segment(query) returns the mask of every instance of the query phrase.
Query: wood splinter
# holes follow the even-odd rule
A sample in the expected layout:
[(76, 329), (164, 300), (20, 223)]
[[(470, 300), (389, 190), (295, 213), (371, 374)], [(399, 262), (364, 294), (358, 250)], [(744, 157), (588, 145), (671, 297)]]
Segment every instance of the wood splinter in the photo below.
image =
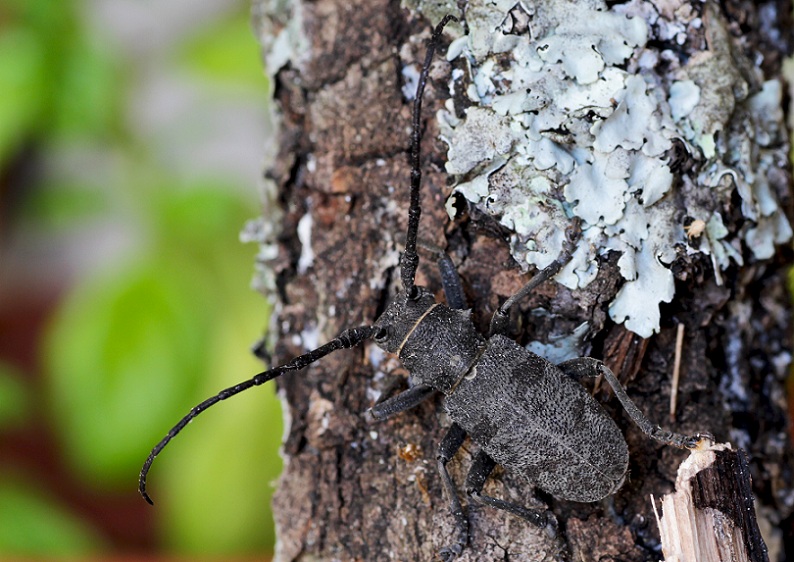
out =
[(679, 323), (677, 327), (673, 374), (672, 378), (669, 417), (671, 422), (675, 422), (676, 411), (678, 390), (680, 378), (680, 371), (685, 324)]
[(706, 444), (692, 451), (690, 456), (679, 466), (675, 491), (662, 497), (659, 510), (653, 495), (651, 499), (659, 528), (665, 562), (769, 562), (768, 552), (757, 522), (747, 456), (743, 449), (733, 450), (728, 443)]

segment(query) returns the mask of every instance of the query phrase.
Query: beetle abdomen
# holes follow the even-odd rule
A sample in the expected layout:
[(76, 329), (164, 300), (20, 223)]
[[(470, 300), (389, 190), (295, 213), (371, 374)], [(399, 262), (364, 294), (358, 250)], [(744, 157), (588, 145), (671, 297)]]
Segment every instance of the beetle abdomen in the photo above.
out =
[(502, 336), (494, 336), (488, 342), (488, 347), (475, 366), (446, 400), (446, 407), (451, 417), (498, 463), (509, 469), (523, 474), (539, 488), (561, 499), (585, 502), (596, 501), (614, 492), (622, 485), (628, 467), (628, 450), (624, 437), (613, 420), (579, 383), (568, 377), (554, 365)]

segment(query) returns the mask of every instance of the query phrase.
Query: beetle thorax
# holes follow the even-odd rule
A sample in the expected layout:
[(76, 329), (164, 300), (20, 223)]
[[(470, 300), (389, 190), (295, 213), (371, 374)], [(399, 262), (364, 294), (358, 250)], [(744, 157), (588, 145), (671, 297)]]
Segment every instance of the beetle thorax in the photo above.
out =
[(442, 304), (436, 303), (429, 292), (422, 288), (417, 299), (409, 299), (402, 293), (395, 298), (374, 325), (386, 331), (382, 338), (376, 338), (376, 343), (386, 351), (397, 354), (405, 367), (411, 374), (412, 383), (432, 387), (447, 394), (451, 392), (474, 364), (484, 348), (485, 340), (477, 331), (470, 319), (470, 311), (453, 310)]

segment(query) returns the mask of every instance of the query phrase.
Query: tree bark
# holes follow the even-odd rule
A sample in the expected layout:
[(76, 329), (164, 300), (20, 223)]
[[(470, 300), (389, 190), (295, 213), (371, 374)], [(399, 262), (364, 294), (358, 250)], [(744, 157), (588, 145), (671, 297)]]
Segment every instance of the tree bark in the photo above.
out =
[[(792, 534), (791, 457), (784, 386), (790, 355), (790, 323), (786, 279), (790, 251), (763, 252), (784, 242), (790, 209), (790, 174), (782, 115), (753, 115), (764, 81), (776, 79), (790, 42), (789, 2), (635, 2), (509, 2), (499, 22), (496, 3), (459, 2), (453, 11), (467, 26), (450, 29), (449, 39), (469, 33), (470, 56), (434, 60), (425, 98), (421, 238), (448, 250), (459, 269), (475, 323), (485, 332), (494, 309), (528, 280), (545, 253), (575, 216), (584, 228), (566, 283), (547, 282), (521, 305), (517, 340), (553, 355), (572, 353), (602, 358), (619, 377), (644, 414), (663, 427), (685, 433), (706, 431), (747, 451), (759, 518), (773, 561), (784, 559), (782, 536)], [(262, 222), (260, 236), (270, 274), (263, 274), (262, 284), (273, 288), (280, 304), (273, 328), (274, 362), (280, 363), (328, 341), (345, 328), (372, 323), (399, 286), (399, 253), (407, 222), (411, 86), (403, 88), (422, 62), (430, 27), (450, 8), (412, 2), (413, 12), (390, 0), (321, 0), (289, 3), (256, 0), (255, 12), (280, 118), (279, 149), (266, 177), (282, 212), (275, 236)], [(454, 527), (436, 470), (436, 448), (449, 422), (440, 397), (377, 425), (367, 425), (364, 414), (385, 386), (386, 373), (401, 374), (399, 363), (368, 344), (332, 355), (278, 381), (289, 423), (284, 449), (285, 466), (274, 501), (279, 560), (430, 560), (451, 541)], [(600, 169), (574, 148), (600, 136), (571, 122), (539, 134), (575, 156), (567, 173), (560, 162), (542, 171), (535, 154), (529, 180), (509, 164), (492, 171), (480, 162), (461, 164), (462, 136), (480, 104), (471, 93), (473, 75), (483, 76), (486, 60), (508, 60), (493, 37), (518, 37), (537, 50), (543, 37), (556, 37), (541, 21), (558, 21), (558, 31), (580, 10), (645, 17), (647, 36), (612, 66), (623, 76), (643, 75), (646, 84), (696, 84), (701, 95), (691, 111), (694, 134), (671, 142), (663, 157), (673, 182), (655, 203), (646, 189), (635, 207), (628, 184), (618, 220), (588, 214), (583, 195), (571, 190), (577, 169)], [(598, 504), (577, 504), (534, 493), (531, 483), (498, 468), (486, 487), (488, 494), (525, 505), (547, 505), (561, 524), (556, 538), (504, 512), (470, 507), (470, 541), (460, 560), (659, 560), (660, 538), (649, 497), (672, 491), (677, 468), (688, 453), (656, 444), (635, 428), (603, 384), (593, 391), (625, 432), (631, 455), (629, 477), (619, 493)], [(654, 289), (640, 258), (662, 228), (671, 251), (654, 253), (650, 270), (668, 276), (675, 293), (668, 299), (637, 291), (651, 315), (641, 324), (617, 305), (623, 287)], [(535, 177), (552, 186), (522, 208), (549, 208), (546, 235), (519, 229), (518, 219), (503, 220), (513, 209), (500, 207), (493, 190), (520, 190)], [(588, 82), (582, 57), (621, 58), (608, 44), (588, 45), (585, 31), (558, 44), (561, 73), (572, 85)], [(637, 244), (617, 243), (621, 222), (649, 209), (664, 213)], [(422, 254), (417, 282), (444, 296), (432, 256)], [(461, 488), (476, 445), (468, 441), (449, 468)], [(670, 415), (671, 380), (680, 325), (684, 325), (675, 415)], [(581, 117), (606, 129), (609, 116), (620, 111), (622, 99)], [(763, 154), (763, 168), (738, 161), (737, 153)], [(485, 179), (490, 195), (479, 197), (469, 184), (477, 176)], [(719, 96), (720, 116), (701, 111), (711, 95)], [(704, 189), (703, 178), (720, 165), (719, 185)], [(516, 162), (518, 157), (496, 145), (494, 159)], [(635, 278), (628, 275), (622, 256), (637, 256)], [(745, 174), (752, 170), (765, 176), (764, 193)], [(487, 124), (511, 118), (487, 106)], [(619, 154), (638, 155), (623, 138)], [(725, 233), (708, 219), (719, 213)], [(641, 134), (640, 145), (647, 147), (653, 131)], [(489, 99), (502, 95), (500, 82)], [(724, 66), (708, 67), (709, 56)], [(584, 45), (571, 56), (565, 50)]]

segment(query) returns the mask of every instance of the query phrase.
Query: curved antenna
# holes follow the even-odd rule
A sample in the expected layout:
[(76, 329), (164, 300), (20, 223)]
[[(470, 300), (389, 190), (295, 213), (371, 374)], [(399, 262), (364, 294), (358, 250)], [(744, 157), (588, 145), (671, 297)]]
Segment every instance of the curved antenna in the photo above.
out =
[(410, 298), (414, 298), (416, 294), (414, 283), (418, 262), (418, 255), (416, 250), (418, 227), (421, 213), (420, 202), (421, 169), (420, 160), (421, 126), (420, 122), (422, 99), (429, 72), (431, 62), (445, 26), (451, 21), (459, 21), (453, 15), (446, 15), (435, 28), (429, 41), (426, 55), (422, 70), (420, 75), (413, 107), (413, 117), (411, 139), (411, 175), (409, 215), (405, 249), (402, 259), (401, 277), (404, 290)]
[(293, 359), (285, 365), (260, 373), (248, 380), (223, 390), (192, 408), (188, 414), (182, 418), (152, 450), (142, 467), (139, 477), (139, 491), (142, 496), (149, 504), (153, 505), (153, 501), (146, 492), (146, 481), (148, 473), (155, 458), (176, 435), (189, 423), (202, 412), (218, 402), (226, 399), (252, 387), (261, 385), (289, 371), (300, 370), (327, 355), (337, 350), (352, 347), (376, 335), (381, 329), (370, 326), (364, 326), (346, 330), (325, 345)]

